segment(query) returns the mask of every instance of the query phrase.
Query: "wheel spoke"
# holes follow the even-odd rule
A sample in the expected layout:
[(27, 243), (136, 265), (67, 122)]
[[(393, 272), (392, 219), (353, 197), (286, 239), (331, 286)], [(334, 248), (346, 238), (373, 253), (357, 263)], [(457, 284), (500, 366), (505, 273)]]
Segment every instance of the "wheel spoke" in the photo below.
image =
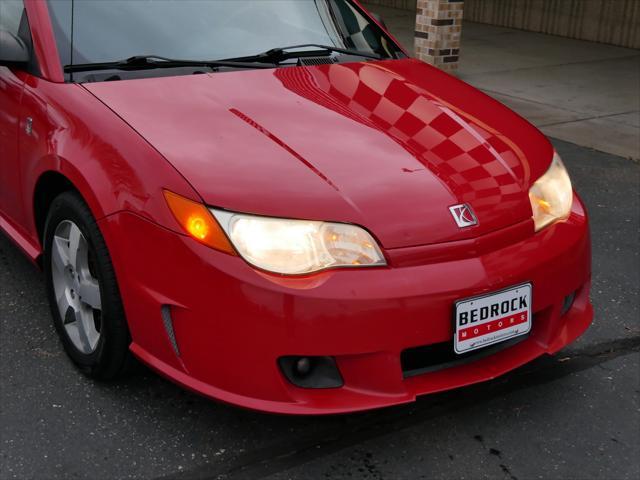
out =
[(90, 343), (86, 331), (85, 326), (82, 320), (81, 312), (73, 310), (73, 315), (74, 321), (67, 325), (67, 330), (72, 338), (72, 341), (75, 337), (77, 347), (80, 347), (80, 350), (86, 353), (87, 352), (91, 351)]
[(70, 309), (71, 307), (68, 299), (66, 290), (63, 289), (61, 293), (59, 294), (57, 299), (57, 303), (61, 318), (65, 324), (68, 322), (67, 319), (69, 307)]
[(52, 256), (53, 266), (56, 272), (63, 272), (70, 262), (69, 256), (68, 245), (68, 241), (60, 237), (56, 236), (53, 241), (51, 254)]
[(78, 270), (78, 257), (79, 251), (81, 247), (81, 239), (82, 235), (79, 228), (73, 223), (70, 228), (69, 235), (69, 259), (70, 263), (74, 269)]
[(68, 319), (65, 325), (67, 333), (72, 341), (76, 346), (80, 350), (84, 353), (91, 353), (94, 349), (99, 338), (99, 333), (95, 328), (95, 326), (92, 313), (81, 309), (75, 310), (71, 307), (67, 314)]
[(100, 292), (99, 285), (95, 279), (89, 278), (85, 278), (87, 279), (82, 279), (79, 285), (79, 293), (82, 302), (88, 305), (92, 308), (97, 310), (101, 310), (101, 297)]
[(85, 353), (89, 353), (94, 350), (95, 347), (99, 338), (99, 333), (96, 329), (92, 311), (78, 310), (76, 313), (80, 342), (81, 340)]

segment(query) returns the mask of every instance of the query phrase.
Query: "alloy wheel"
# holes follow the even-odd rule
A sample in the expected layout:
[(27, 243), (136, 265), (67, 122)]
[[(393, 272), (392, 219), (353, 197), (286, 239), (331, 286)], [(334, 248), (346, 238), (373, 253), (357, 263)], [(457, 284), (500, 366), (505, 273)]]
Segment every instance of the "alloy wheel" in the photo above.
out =
[(58, 225), (55, 231), (51, 249), (51, 270), (56, 302), (66, 333), (76, 349), (85, 354), (90, 354), (95, 351), (101, 336), (101, 327), (102, 305), (101, 300), (100, 285), (95, 272), (95, 257), (88, 242), (77, 225), (68, 219)]

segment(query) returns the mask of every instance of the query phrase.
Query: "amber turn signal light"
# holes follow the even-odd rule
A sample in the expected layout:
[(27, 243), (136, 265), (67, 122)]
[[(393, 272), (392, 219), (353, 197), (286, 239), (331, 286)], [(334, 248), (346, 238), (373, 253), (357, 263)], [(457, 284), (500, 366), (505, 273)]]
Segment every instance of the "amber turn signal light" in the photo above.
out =
[(209, 210), (202, 204), (191, 200), (169, 191), (164, 190), (164, 195), (169, 207), (177, 221), (190, 236), (201, 243), (217, 250), (227, 253), (235, 255), (236, 253), (228, 238)]

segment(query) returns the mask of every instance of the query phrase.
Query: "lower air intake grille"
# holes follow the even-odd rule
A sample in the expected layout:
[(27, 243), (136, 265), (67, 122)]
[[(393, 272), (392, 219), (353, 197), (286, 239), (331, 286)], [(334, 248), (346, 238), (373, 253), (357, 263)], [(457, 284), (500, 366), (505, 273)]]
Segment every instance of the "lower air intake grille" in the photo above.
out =
[(416, 347), (405, 350), (401, 353), (401, 362), (403, 374), (405, 378), (457, 366), (483, 358), (515, 345), (526, 339), (530, 335), (524, 335), (514, 339), (464, 354), (455, 354), (452, 342), (445, 342), (426, 346)]
[(161, 314), (164, 326), (169, 339), (176, 354), (176, 355), (180, 356), (179, 348), (177, 342), (173, 326), (173, 320), (171, 314), (171, 307), (168, 305), (163, 305), (161, 308)]

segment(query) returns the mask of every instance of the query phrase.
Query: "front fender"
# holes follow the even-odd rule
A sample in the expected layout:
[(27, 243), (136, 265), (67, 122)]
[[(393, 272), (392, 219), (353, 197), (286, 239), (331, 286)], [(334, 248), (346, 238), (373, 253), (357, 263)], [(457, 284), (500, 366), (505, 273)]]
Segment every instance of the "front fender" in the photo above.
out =
[(34, 215), (34, 192), (39, 179), (47, 172), (56, 172), (65, 176), (77, 189), (88, 204), (95, 217), (99, 219), (121, 211), (129, 211), (175, 231), (181, 230), (163, 199), (162, 189), (166, 188), (196, 201), (202, 201), (197, 193), (175, 168), (135, 131), (119, 117), (80, 85), (54, 83), (34, 77), (27, 77), (23, 104), (23, 119), (31, 117), (33, 124), (31, 135), (21, 128), (21, 161), (24, 214), (24, 225), (36, 241), (37, 231)]

